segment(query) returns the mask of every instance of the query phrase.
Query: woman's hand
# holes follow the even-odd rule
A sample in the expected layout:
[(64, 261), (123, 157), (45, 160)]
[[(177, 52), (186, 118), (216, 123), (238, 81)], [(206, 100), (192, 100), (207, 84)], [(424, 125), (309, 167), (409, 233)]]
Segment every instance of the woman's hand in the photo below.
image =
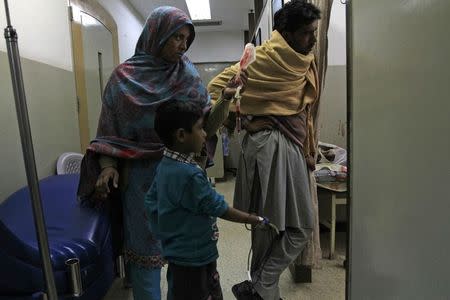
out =
[(233, 76), (228, 82), (226, 87), (224, 88), (223, 93), (224, 99), (229, 100), (231, 100), (234, 96), (236, 92), (237, 87), (241, 85), (242, 87), (239, 93), (243, 93), (245, 90), (248, 79), (248, 71), (246, 70), (241, 70), (239, 78), (236, 78), (236, 76)]
[(105, 167), (101, 172), (97, 180), (96, 185), (96, 193), (102, 198), (106, 198), (110, 192), (109, 183), (111, 179), (113, 184), (114, 189), (118, 187), (119, 174), (117, 170), (113, 167)]

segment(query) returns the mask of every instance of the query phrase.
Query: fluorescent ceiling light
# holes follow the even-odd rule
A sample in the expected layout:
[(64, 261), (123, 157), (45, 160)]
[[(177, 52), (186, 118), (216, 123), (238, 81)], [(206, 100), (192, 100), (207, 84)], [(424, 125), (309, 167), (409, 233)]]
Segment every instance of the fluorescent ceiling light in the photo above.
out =
[(211, 19), (211, 15), (210, 4), (209, 0), (185, 0), (192, 20), (202, 20)]

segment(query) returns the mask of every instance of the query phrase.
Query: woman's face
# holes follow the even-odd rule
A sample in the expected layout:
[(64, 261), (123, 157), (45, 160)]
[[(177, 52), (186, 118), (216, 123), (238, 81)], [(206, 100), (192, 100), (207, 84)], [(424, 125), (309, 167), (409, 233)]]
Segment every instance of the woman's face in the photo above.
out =
[(167, 61), (174, 63), (178, 62), (183, 55), (187, 49), (187, 45), (189, 37), (191, 33), (188, 25), (185, 25), (177, 31), (171, 36), (169, 38), (166, 42), (161, 52), (161, 57)]

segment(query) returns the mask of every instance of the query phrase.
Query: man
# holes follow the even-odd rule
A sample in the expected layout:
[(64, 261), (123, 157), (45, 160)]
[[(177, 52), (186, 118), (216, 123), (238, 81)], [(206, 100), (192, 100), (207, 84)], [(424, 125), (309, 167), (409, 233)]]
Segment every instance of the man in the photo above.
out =
[[(234, 204), (236, 208), (258, 215), (264, 215), (278, 228), (279, 234), (274, 231), (253, 228), (252, 233), (252, 246), (251, 281), (245, 281), (234, 286), (232, 290), (237, 299), (253, 299), (276, 300), (280, 299), (278, 284), (281, 273), (292, 263), (305, 247), (311, 235), (314, 219), (309, 182), (308, 168), (314, 170), (314, 123), (312, 111), (319, 95), (319, 83), (313, 55), (311, 51), (316, 42), (316, 32), (320, 15), (319, 9), (303, 0), (293, 0), (288, 3), (274, 15), (274, 30), (270, 39), (257, 49), (256, 61), (249, 66), (246, 92), (241, 101), (242, 124), (246, 132), (242, 140), (242, 149), (236, 181)], [(236, 74), (240, 65), (237, 64), (226, 69), (209, 83), (208, 89), (213, 99), (218, 99), (221, 90), (229, 79)]]

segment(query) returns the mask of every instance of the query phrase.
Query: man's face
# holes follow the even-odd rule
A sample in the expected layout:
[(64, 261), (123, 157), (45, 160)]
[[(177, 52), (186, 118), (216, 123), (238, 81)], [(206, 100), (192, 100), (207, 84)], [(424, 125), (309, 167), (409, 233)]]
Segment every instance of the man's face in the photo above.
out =
[(161, 52), (161, 57), (167, 61), (174, 63), (178, 62), (187, 49), (187, 44), (189, 37), (191, 33), (187, 24), (173, 34), (166, 42)]
[(318, 19), (310, 24), (301, 27), (293, 32), (288, 32), (286, 31), (282, 33), (283, 37), (292, 49), (301, 54), (306, 55), (310, 53), (316, 42), (316, 33), (318, 26)]

